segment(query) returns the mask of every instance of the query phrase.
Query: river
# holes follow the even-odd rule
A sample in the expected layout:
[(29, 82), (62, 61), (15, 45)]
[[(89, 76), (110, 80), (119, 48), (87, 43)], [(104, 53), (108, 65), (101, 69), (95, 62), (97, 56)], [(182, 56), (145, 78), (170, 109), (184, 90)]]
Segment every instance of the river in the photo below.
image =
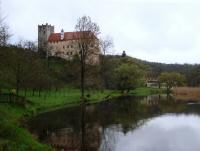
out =
[(92, 105), (88, 105), (84, 106), (84, 111), (81, 106), (61, 109), (41, 114), (28, 121), (29, 128), (31, 132), (37, 139), (43, 143), (49, 144), (57, 150), (60, 151), (80, 151), (83, 140), (84, 138), (84, 151), (200, 151), (200, 104), (192, 103), (194, 102), (187, 103), (180, 100), (177, 100), (172, 97), (153, 95), (154, 96), (142, 97), (121, 97), (108, 101)]

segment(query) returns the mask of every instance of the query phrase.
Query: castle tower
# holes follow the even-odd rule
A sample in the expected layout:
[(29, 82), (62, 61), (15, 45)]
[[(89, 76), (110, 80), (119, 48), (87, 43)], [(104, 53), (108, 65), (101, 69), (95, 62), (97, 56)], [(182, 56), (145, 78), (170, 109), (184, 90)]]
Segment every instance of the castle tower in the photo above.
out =
[(51, 34), (54, 33), (54, 26), (48, 25), (46, 22), (46, 25), (38, 25), (38, 50), (41, 51), (45, 51), (47, 47), (48, 39)]

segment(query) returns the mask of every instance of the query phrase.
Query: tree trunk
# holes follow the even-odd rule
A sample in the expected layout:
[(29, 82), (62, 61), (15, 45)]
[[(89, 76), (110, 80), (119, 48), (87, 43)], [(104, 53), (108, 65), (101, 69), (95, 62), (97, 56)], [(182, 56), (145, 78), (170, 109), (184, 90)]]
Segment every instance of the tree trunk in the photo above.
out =
[(32, 96), (36, 95), (35, 94), (35, 89), (33, 89), (32, 92)]
[(17, 64), (17, 68), (16, 81), (16, 91), (17, 97), (19, 93), (20, 81), (20, 63)]
[(84, 101), (84, 91), (85, 77), (85, 59), (83, 49), (81, 52), (81, 98), (82, 100), (80, 101)]
[(41, 88), (39, 88), (39, 98), (41, 95)]
[(25, 88), (25, 95), (26, 97), (27, 88)]

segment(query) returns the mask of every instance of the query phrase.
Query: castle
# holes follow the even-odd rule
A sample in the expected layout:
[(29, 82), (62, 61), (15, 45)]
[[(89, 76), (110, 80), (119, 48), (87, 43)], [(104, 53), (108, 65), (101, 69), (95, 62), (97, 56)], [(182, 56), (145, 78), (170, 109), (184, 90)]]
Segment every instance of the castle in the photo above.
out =
[[(78, 54), (79, 56), (80, 52), (80, 51), (78, 43), (78, 39), (80, 38), (81, 32), (64, 32), (63, 28), (60, 33), (55, 33), (54, 30), (54, 26), (47, 24), (43, 25), (42, 23), (42, 25), (38, 25), (38, 50), (42, 50), (42, 51), (46, 52), (47, 56), (54, 56), (63, 58), (67, 60), (71, 60), (72, 59), (74, 55)], [(89, 49), (96, 53), (93, 53), (88, 57), (92, 64), (95, 64), (99, 62), (100, 49), (99, 48), (98, 42), (93, 43), (95, 44), (90, 45), (90, 47)]]

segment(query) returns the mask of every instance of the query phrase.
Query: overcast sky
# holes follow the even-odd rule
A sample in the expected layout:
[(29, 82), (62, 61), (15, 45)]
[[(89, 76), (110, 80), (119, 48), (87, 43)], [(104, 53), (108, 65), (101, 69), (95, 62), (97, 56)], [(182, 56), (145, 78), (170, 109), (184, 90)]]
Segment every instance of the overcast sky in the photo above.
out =
[(124, 49), (127, 54), (133, 57), (149, 61), (169, 63), (200, 63), (200, 3), (196, 0), (1, 0), (1, 13), (7, 16), (6, 20), (13, 34), (11, 41), (14, 43), (20, 39), (37, 40), (37, 25), (48, 23), (54, 25), (56, 32), (60, 32), (62, 28), (66, 31), (73, 31), (77, 20), (81, 16), (85, 15), (89, 16), (100, 26), (101, 32), (101, 36), (105, 36), (109, 35), (113, 38), (115, 47), (115, 53), (121, 53)]

